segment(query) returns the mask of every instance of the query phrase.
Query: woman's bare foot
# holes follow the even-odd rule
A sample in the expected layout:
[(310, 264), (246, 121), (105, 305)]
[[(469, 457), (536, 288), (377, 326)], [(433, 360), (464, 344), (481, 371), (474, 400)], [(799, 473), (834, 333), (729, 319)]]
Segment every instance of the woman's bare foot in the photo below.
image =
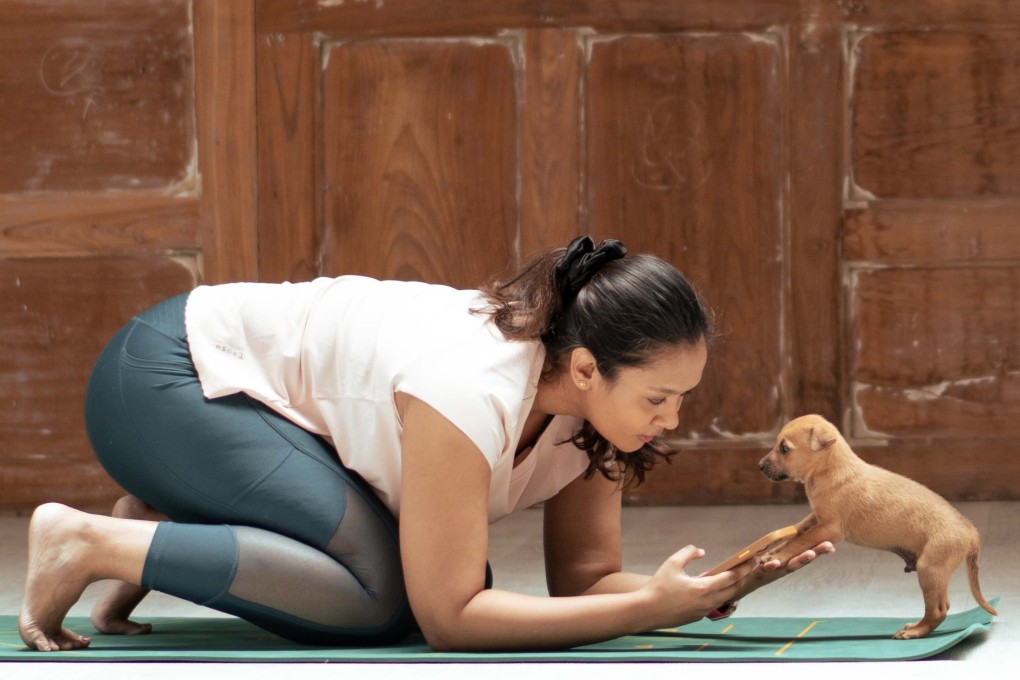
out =
[[(153, 629), (150, 623), (139, 623), (129, 619), (130, 614), (149, 592), (147, 588), (121, 581), (115, 581), (108, 587), (100, 600), (94, 607), (91, 614), (91, 621), (96, 630), (105, 634), (119, 634), (130, 635), (147, 634)], [(115, 503), (112, 513), (112, 517), (158, 521), (163, 521), (169, 519), (133, 495), (128, 495), (121, 498)]]
[(36, 508), (29, 525), (29, 561), (24, 603), (19, 619), (19, 631), (22, 639), (30, 647), (40, 651), (59, 651), (83, 648), (89, 645), (90, 639), (63, 628), (62, 623), (67, 613), (93, 579), (88, 564), (88, 556), (92, 534), (85, 514), (59, 504), (51, 503)]

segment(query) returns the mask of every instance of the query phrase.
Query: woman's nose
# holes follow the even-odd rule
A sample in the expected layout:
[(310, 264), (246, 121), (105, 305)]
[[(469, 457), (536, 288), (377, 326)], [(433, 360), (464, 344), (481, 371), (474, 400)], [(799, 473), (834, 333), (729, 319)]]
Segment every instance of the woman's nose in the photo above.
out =
[(656, 419), (658, 425), (666, 430), (671, 430), (678, 427), (680, 421), (679, 410), (674, 410), (670, 410), (658, 415)]

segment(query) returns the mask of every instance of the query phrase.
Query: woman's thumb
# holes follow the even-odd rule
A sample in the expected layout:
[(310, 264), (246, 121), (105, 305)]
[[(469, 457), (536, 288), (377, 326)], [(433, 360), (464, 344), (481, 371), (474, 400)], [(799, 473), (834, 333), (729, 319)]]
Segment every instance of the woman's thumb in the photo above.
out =
[(670, 557), (670, 561), (683, 570), (691, 561), (704, 557), (705, 551), (692, 545), (688, 545), (675, 553)]

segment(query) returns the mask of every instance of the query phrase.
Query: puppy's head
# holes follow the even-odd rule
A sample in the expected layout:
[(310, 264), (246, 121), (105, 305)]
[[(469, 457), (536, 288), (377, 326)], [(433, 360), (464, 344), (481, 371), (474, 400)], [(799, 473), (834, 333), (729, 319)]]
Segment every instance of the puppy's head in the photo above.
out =
[(759, 468), (766, 477), (774, 481), (792, 480), (802, 482), (810, 478), (813, 471), (825, 458), (827, 454), (840, 437), (837, 428), (820, 416), (810, 415), (800, 417), (789, 422), (779, 433), (775, 446), (759, 463)]

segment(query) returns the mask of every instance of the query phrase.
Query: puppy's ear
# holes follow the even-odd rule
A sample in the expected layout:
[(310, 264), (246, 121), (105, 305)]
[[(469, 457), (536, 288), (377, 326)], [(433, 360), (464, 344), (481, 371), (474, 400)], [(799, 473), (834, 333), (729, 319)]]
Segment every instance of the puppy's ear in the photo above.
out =
[(810, 448), (814, 451), (819, 451), (827, 448), (832, 445), (836, 441), (838, 434), (833, 426), (828, 423), (824, 423), (813, 426), (810, 433), (809, 440)]

